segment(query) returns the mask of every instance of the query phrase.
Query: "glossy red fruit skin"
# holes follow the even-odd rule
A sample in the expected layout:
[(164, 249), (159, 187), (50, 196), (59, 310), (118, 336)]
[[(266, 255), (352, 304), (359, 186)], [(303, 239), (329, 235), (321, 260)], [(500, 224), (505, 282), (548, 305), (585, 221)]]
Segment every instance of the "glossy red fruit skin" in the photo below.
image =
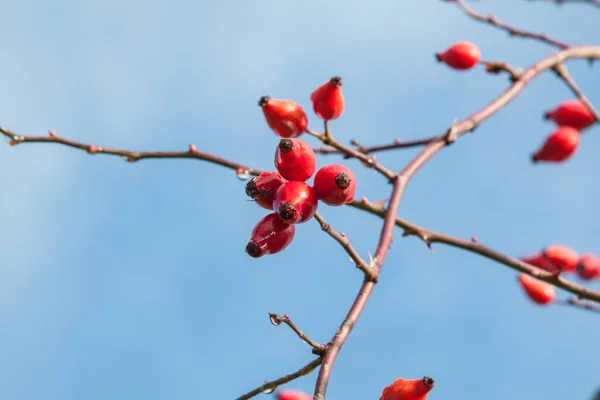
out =
[(278, 172), (272, 171), (274, 172), (263, 172), (258, 176), (254, 177), (246, 184), (245, 189), (246, 195), (252, 198), (259, 206), (272, 211), (273, 201), (275, 193), (279, 187), (287, 181)]
[(580, 258), (577, 252), (565, 245), (554, 244), (546, 247), (542, 253), (544, 257), (555, 270), (550, 272), (573, 272), (575, 270)]
[(569, 100), (562, 103), (553, 109), (544, 114), (544, 119), (551, 120), (559, 126), (569, 126), (581, 131), (582, 130), (587, 128), (594, 124), (595, 120), (592, 114), (582, 101), (576, 99), (574, 100)]
[(532, 161), (535, 163), (541, 162), (556, 163), (562, 162), (570, 158), (576, 151), (578, 147), (580, 135), (579, 131), (572, 127), (566, 126), (561, 126), (547, 137), (545, 141), (539, 149), (532, 156)]
[(426, 400), (428, 394), (434, 386), (434, 380), (429, 377), (424, 377), (420, 379), (408, 379), (398, 378), (390, 385), (383, 389), (380, 400)]
[(561, 271), (556, 265), (551, 262), (544, 256), (542, 252), (538, 252), (532, 255), (521, 257), (521, 261), (525, 262), (534, 266), (541, 269), (551, 273), (557, 273)]
[(315, 154), (310, 145), (298, 139), (294, 139), (286, 138), (281, 140), (275, 152), (274, 164), (281, 176), (289, 181), (306, 181), (313, 175), (316, 169), (316, 159)]
[(600, 278), (600, 258), (596, 255), (592, 253), (584, 253), (581, 257), (576, 269), (577, 274), (581, 279), (586, 280), (590, 280)]
[(334, 76), (328, 81), (319, 86), (310, 96), (315, 114), (320, 118), (327, 120), (334, 120), (340, 117), (344, 110), (345, 105), (341, 87), (343, 82), (339, 76)]
[(276, 192), (273, 203), (273, 209), (279, 216), (282, 221), (289, 224), (297, 224), (306, 222), (313, 217), (317, 210), (318, 204), (318, 199), (313, 189), (304, 182), (296, 181), (289, 181), (282, 185)]
[(556, 296), (555, 288), (551, 285), (525, 274), (520, 274), (518, 279), (526, 294), (534, 303), (541, 305), (545, 305), (549, 304), (553, 302)]
[(443, 52), (436, 53), (437, 60), (444, 63), (455, 70), (467, 70), (473, 68), (481, 60), (481, 52), (478, 46), (470, 42), (464, 41), (455, 44)]
[(259, 105), (262, 109), (268, 125), (274, 131), (276, 135), (285, 138), (294, 138), (299, 136), (305, 132), (308, 126), (308, 120), (306, 114), (301, 106), (295, 102), (291, 100), (273, 99), (267, 96), (263, 96), (259, 101)]
[(337, 164), (331, 164), (323, 167), (318, 170), (315, 176), (313, 186), (319, 200), (330, 206), (340, 206), (353, 201), (356, 189), (356, 179), (351, 170), (343, 165)]
[(313, 396), (304, 392), (299, 391), (295, 390), (284, 390), (277, 393), (277, 400), (313, 400)]
[(295, 226), (283, 222), (276, 213), (271, 213), (260, 220), (255, 226), (251, 234), (250, 240), (246, 247), (246, 251), (252, 258), (259, 258), (265, 255), (278, 253), (287, 247), (291, 242), (295, 234)]

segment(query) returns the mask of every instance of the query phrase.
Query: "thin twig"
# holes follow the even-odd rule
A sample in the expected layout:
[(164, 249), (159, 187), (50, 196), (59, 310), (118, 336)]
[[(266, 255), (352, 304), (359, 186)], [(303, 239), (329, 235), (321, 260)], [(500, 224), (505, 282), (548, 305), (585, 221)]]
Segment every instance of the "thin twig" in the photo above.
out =
[(320, 224), (322, 230), (338, 242), (344, 249), (357, 266), (364, 274), (366, 279), (376, 282), (377, 280), (377, 275), (375, 271), (358, 253), (351, 244), (349, 240), (344, 233), (339, 233), (332, 228), (318, 212), (314, 216), (315, 220)]
[(331, 132), (327, 129), (325, 133), (319, 133), (310, 129), (306, 129), (308, 134), (319, 139), (322, 143), (330, 146), (336, 149), (341, 153), (353, 158), (360, 160), (366, 166), (376, 170), (386, 177), (390, 181), (394, 179), (395, 173), (381, 165), (376, 161), (375, 156), (370, 157), (356, 150), (342, 144), (333, 138)]
[(286, 324), (289, 327), (296, 333), (299, 338), (311, 346), (314, 354), (321, 355), (325, 349), (324, 345), (316, 342), (309, 337), (301, 330), (294, 324), (288, 315), (281, 316), (273, 313), (269, 313), (269, 318), (271, 323), (276, 326), (280, 325), (282, 323)]
[(534, 39), (559, 48), (561, 49), (565, 49), (569, 47), (569, 45), (561, 41), (551, 38), (545, 34), (536, 33), (523, 30), (510, 26), (498, 20), (495, 16), (491, 15), (486, 17), (467, 6), (462, 0), (452, 0), (451, 2), (455, 3), (466, 15), (473, 19), (493, 26), (499, 29), (506, 31), (509, 35), (518, 37)]
[(585, 95), (571, 76), (568, 71), (567, 67), (563, 64), (559, 64), (554, 67), (554, 70), (558, 77), (567, 84), (567, 85), (574, 94), (589, 110), (597, 123), (600, 123), (600, 114), (590, 101)]
[(55, 132), (51, 131), (48, 136), (25, 136), (19, 135), (11, 131), (4, 127), (0, 127), (0, 133), (9, 139), (9, 144), (13, 146), (23, 143), (53, 143), (83, 150), (90, 154), (105, 154), (115, 156), (120, 156), (128, 162), (135, 162), (143, 159), (174, 158), (182, 158), (203, 160), (235, 170), (240, 175), (259, 175), (262, 171), (207, 153), (199, 152), (195, 145), (190, 144), (188, 151), (133, 151), (110, 148), (89, 144), (85, 144), (60, 137)]
[[(357, 147), (358, 151), (366, 155), (377, 152), (389, 150), (411, 148), (424, 146), (437, 139), (437, 135), (433, 137), (422, 139), (403, 141), (399, 139), (394, 139), (392, 143), (368, 147), (362, 145), (355, 139), (351, 139), (351, 144)], [(341, 152), (333, 147), (321, 147), (313, 149), (316, 153), (325, 154), (338, 154)], [(349, 156), (345, 155), (344, 158), (350, 158)]]
[(575, 297), (564, 300), (565, 299), (557, 299), (552, 303), (562, 305), (574, 307), (593, 312), (600, 313), (600, 305), (595, 303), (583, 301), (577, 298), (578, 297)]
[[(559, 276), (535, 267), (516, 258), (510, 257), (483, 245), (478, 241), (462, 239), (436, 232), (422, 227), (398, 217), (395, 222), (397, 226), (401, 227), (405, 232), (405, 236), (416, 236), (429, 246), (433, 243), (441, 243), (473, 253), (475, 253), (509, 267), (519, 272), (524, 273), (549, 283), (575, 295), (579, 298), (600, 302), (600, 292), (578, 285)], [(381, 206), (373, 204), (368, 199), (364, 198), (360, 201), (353, 201), (349, 206), (360, 209), (379, 216), (383, 217), (385, 211)]]
[(551, 3), (555, 3), (557, 5), (561, 5), (565, 3), (574, 3), (587, 4), (595, 6), (599, 8), (600, 8), (600, 0), (526, 0), (529, 1), (543, 1)]
[(322, 363), (322, 359), (323, 358), (319, 357), (308, 364), (299, 370), (291, 374), (282, 377), (273, 381), (267, 382), (261, 386), (239, 397), (234, 400), (246, 400), (256, 396), (265, 392), (270, 393), (276, 389), (281, 385), (289, 382), (298, 378), (309, 374), (317, 368)]

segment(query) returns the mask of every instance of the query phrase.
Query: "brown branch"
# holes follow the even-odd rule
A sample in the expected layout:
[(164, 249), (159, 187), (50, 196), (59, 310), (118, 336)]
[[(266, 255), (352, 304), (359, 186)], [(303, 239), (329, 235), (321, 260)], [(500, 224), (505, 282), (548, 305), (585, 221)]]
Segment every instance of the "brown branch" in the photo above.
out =
[(367, 167), (375, 169), (389, 180), (392, 181), (396, 175), (394, 173), (377, 162), (374, 156), (370, 157), (356, 150), (342, 144), (334, 139), (328, 128), (327, 123), (325, 123), (325, 129), (324, 133), (319, 133), (308, 128), (306, 132), (310, 135), (317, 138), (324, 144), (331, 146), (349, 157), (358, 159)]
[[(452, 143), (459, 137), (468, 132), (472, 131), (481, 123), (489, 118), (513, 100), (524, 88), (528, 83), (543, 72), (568, 59), (577, 58), (600, 58), (600, 46), (573, 46), (555, 53), (532, 65), (522, 73), (518, 80), (511, 85), (507, 90), (481, 109), (465, 119), (451, 126), (446, 132), (430, 143), (393, 179), (393, 188), (388, 207), (384, 211), (384, 222), (374, 259), (376, 271), (379, 274), (392, 241), (394, 227), (397, 220), (397, 213), (403, 193), (408, 183), (418, 170), (438, 152), (447, 145)], [(341, 348), (349, 337), (350, 333), (360, 316), (375, 286), (375, 282), (365, 281), (361, 287), (346, 317), (338, 330), (326, 347), (314, 392), (314, 400), (325, 400), (327, 387), (333, 366)], [(569, 286), (562, 278), (554, 276), (556, 286)]]
[(557, 299), (552, 303), (562, 305), (574, 307), (593, 312), (600, 313), (600, 305), (595, 303), (583, 301), (577, 298), (578, 297), (574, 297), (566, 300)]
[(46, 136), (21, 136), (11, 131), (4, 127), (0, 127), (0, 133), (9, 139), (9, 144), (13, 146), (23, 143), (53, 143), (83, 150), (90, 154), (104, 154), (123, 157), (127, 162), (135, 162), (143, 159), (176, 158), (182, 158), (202, 160), (228, 168), (236, 171), (239, 177), (246, 175), (259, 175), (262, 171), (207, 153), (199, 152), (195, 145), (190, 144), (188, 151), (133, 151), (110, 148), (90, 144), (86, 144), (62, 138), (52, 131)]
[(319, 357), (308, 364), (299, 370), (291, 374), (282, 377), (276, 380), (264, 383), (263, 385), (239, 397), (234, 400), (246, 400), (256, 396), (263, 393), (271, 393), (275, 390), (281, 385), (289, 382), (298, 378), (309, 374), (317, 368), (322, 363), (322, 359), (323, 358)]
[(571, 76), (568, 71), (567, 67), (563, 64), (557, 64), (553, 69), (559, 78), (567, 84), (567, 85), (574, 94), (589, 110), (597, 123), (600, 123), (600, 114), (590, 101), (585, 95)]
[(565, 3), (576, 3), (587, 4), (595, 6), (599, 8), (600, 8), (600, 0), (526, 0), (529, 1), (543, 1), (551, 3), (555, 3), (557, 5), (561, 5)]
[[(428, 138), (406, 141), (402, 141), (399, 139), (393, 139), (393, 143), (368, 147), (362, 145), (355, 139), (351, 139), (351, 144), (357, 147), (358, 151), (366, 155), (377, 152), (389, 150), (409, 148), (425, 146), (438, 138), (436, 136)], [(314, 149), (315, 153), (326, 154), (339, 154), (340, 151), (331, 147), (322, 147)], [(344, 158), (350, 158), (349, 156), (345, 155)]]
[(377, 282), (377, 276), (376, 272), (358, 253), (350, 243), (349, 239), (343, 233), (339, 233), (332, 228), (318, 212), (314, 216), (315, 220), (320, 224), (322, 230), (338, 242), (344, 249), (356, 265), (356, 267), (363, 272), (366, 280)]
[[(398, 217), (394, 223), (405, 231), (405, 236), (416, 236), (429, 245), (433, 243), (441, 243), (473, 253), (475, 253), (509, 267), (519, 272), (524, 273), (549, 283), (575, 295), (579, 298), (600, 302), (600, 292), (595, 291), (576, 284), (556, 275), (533, 266), (518, 259), (503, 254), (483, 245), (479, 242), (474, 240), (469, 241), (436, 232), (417, 225)], [(382, 207), (372, 203), (365, 198), (360, 201), (353, 201), (349, 206), (360, 209), (381, 217), (385, 215), (385, 211)]]
[(505, 31), (511, 36), (534, 39), (559, 48), (564, 49), (568, 48), (570, 45), (552, 38), (544, 34), (536, 33), (515, 28), (504, 23), (497, 19), (494, 15), (484, 16), (469, 7), (461, 0), (452, 0), (451, 2), (455, 3), (464, 13), (472, 19), (488, 24)]
[(278, 326), (282, 323), (286, 324), (289, 327), (296, 333), (299, 338), (311, 346), (314, 354), (321, 355), (324, 351), (326, 347), (322, 344), (318, 343), (310, 338), (294, 324), (288, 315), (280, 316), (273, 313), (269, 313), (269, 317), (270, 321), (273, 325)]

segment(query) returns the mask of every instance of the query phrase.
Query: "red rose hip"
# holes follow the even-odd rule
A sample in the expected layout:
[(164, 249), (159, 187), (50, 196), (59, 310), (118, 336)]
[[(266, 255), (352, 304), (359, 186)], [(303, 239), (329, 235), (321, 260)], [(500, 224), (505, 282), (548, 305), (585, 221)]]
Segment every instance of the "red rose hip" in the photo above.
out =
[(289, 224), (304, 223), (314, 216), (317, 210), (318, 204), (318, 200), (313, 189), (304, 182), (296, 181), (290, 181), (282, 185), (276, 192), (273, 203), (273, 209), (279, 216), (281, 220)]
[(554, 121), (559, 126), (569, 126), (579, 130), (585, 129), (592, 125), (595, 121), (594, 117), (590, 111), (585, 105), (584, 103), (579, 100), (569, 100), (560, 104), (555, 108), (545, 113), (544, 117), (545, 119)]
[(547, 137), (543, 144), (531, 157), (534, 163), (542, 162), (557, 163), (567, 160), (576, 152), (579, 142), (580, 135), (579, 131), (572, 127), (566, 126), (561, 126)]
[(260, 97), (259, 105), (262, 109), (267, 123), (277, 136), (288, 138), (298, 137), (305, 132), (308, 126), (307, 116), (301, 106), (292, 100), (273, 99), (267, 96)]
[(277, 400), (313, 400), (313, 396), (310, 394), (296, 390), (283, 390), (279, 392), (278, 391), (277, 396), (276, 395)]
[(268, 210), (272, 210), (274, 195), (279, 187), (287, 181), (277, 172), (262, 172), (260, 175), (253, 178), (246, 184), (245, 189), (246, 194), (253, 199), (260, 206)]
[(247, 254), (254, 258), (258, 258), (265, 255), (278, 253), (287, 247), (291, 242), (295, 233), (295, 226), (283, 222), (276, 213), (271, 213), (259, 221), (254, 228), (251, 234), (250, 240), (246, 246), (246, 250)]
[(342, 84), (342, 79), (338, 76), (334, 76), (328, 81), (319, 86), (310, 96), (315, 114), (319, 117), (325, 120), (334, 120), (341, 116), (344, 110), (345, 104), (341, 88)]
[(290, 181), (300, 181), (304, 182), (314, 174), (316, 167), (316, 159), (313, 149), (306, 143), (297, 139), (281, 139), (275, 153), (275, 157), (274, 161), (276, 169), (278, 170), (282, 177)]
[(546, 247), (542, 253), (544, 257), (549, 263), (553, 270), (548, 269), (549, 272), (573, 272), (575, 269), (579, 261), (579, 255), (577, 252), (565, 245), (554, 244)]
[(410, 379), (398, 378), (390, 385), (383, 389), (380, 400), (426, 400), (428, 394), (434, 386), (434, 380), (429, 377), (424, 377), (420, 379)]
[(554, 286), (525, 274), (520, 274), (518, 279), (526, 294), (534, 303), (541, 305), (546, 305), (554, 301), (556, 295)]
[(437, 60), (444, 63), (455, 70), (465, 70), (473, 68), (481, 60), (481, 52), (478, 46), (469, 42), (463, 41), (455, 44), (443, 52), (436, 53)]
[(600, 259), (597, 255), (590, 253), (584, 253), (581, 257), (578, 264), (576, 268), (577, 275), (582, 279), (587, 280), (591, 280), (596, 278), (600, 278)]
[(536, 267), (552, 273), (556, 273), (560, 271), (555, 264), (550, 261), (546, 258), (542, 252), (538, 252), (529, 256), (521, 257), (521, 261), (527, 263)]
[(353, 200), (356, 189), (356, 180), (351, 170), (343, 165), (335, 164), (331, 164), (325, 166), (318, 170), (315, 176), (313, 187), (318, 198), (327, 205), (334, 206), (340, 206), (349, 203)]

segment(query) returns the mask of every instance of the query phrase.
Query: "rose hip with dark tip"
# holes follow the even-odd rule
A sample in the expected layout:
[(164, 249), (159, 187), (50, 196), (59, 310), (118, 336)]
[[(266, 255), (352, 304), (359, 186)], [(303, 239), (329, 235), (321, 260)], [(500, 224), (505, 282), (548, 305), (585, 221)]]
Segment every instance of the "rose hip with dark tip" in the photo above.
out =
[(304, 223), (314, 216), (317, 210), (318, 204), (318, 199), (313, 189), (304, 182), (296, 181), (290, 181), (282, 185), (276, 192), (273, 203), (273, 210), (278, 214), (282, 221), (291, 224)]
[(316, 169), (316, 158), (313, 149), (306, 143), (298, 139), (294, 139), (286, 138), (281, 140), (276, 150), (275, 154), (274, 163), (276, 168), (282, 177), (290, 181), (305, 181), (313, 175)]
[(257, 104), (262, 108), (267, 123), (277, 136), (288, 138), (298, 137), (305, 132), (308, 126), (308, 122), (307, 117), (301, 106), (295, 102), (291, 100), (273, 99), (268, 96), (262, 96)]
[(246, 253), (255, 259), (265, 255), (278, 253), (287, 247), (291, 242), (295, 233), (295, 226), (282, 221), (276, 213), (271, 213), (259, 221), (254, 228), (251, 234), (250, 240), (246, 246)]
[(272, 210), (274, 196), (277, 189), (287, 181), (277, 172), (262, 172), (260, 175), (253, 178), (246, 184), (245, 191), (247, 195), (253, 199), (260, 206), (268, 210)]
[(325, 166), (318, 170), (315, 176), (313, 187), (318, 198), (326, 204), (333, 206), (340, 206), (352, 201), (354, 197), (356, 189), (356, 180), (351, 170), (343, 165), (337, 164), (331, 164)]

